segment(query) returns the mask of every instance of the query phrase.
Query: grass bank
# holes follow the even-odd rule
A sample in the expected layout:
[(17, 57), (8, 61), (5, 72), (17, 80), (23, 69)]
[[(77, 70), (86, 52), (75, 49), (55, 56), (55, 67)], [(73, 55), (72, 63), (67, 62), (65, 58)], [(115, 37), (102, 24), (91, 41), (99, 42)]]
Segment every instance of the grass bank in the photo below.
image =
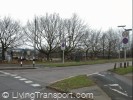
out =
[[(119, 59), (109, 59), (111, 60), (105, 59), (101, 59), (103, 60), (91, 60), (87, 61), (75, 62), (66, 62), (63, 64), (62, 62), (58, 63), (60, 62), (54, 63), (56, 62), (52, 63), (54, 62), (46, 62), (44, 63), (40, 62), (36, 62), (39, 64), (43, 64), (47, 66), (54, 67), (63, 67), (74, 66), (87, 65), (100, 64), (108, 63), (115, 62), (119, 62), (120, 60)], [(131, 61), (133, 59), (130, 58), (128, 59), (127, 60), (127, 61)], [(121, 59), (121, 60), (121, 62), (125, 60), (123, 59)]]
[(131, 66), (129, 66), (125, 68), (118, 68), (109, 70), (111, 71), (118, 74), (122, 75), (126, 74), (131, 73), (133, 72), (133, 67)]
[(70, 90), (84, 87), (87, 87), (96, 84), (85, 75), (80, 75), (78, 76), (77, 76), (70, 78), (59, 81), (52, 84), (49, 86), (55, 89), (60, 91), (69, 92)]

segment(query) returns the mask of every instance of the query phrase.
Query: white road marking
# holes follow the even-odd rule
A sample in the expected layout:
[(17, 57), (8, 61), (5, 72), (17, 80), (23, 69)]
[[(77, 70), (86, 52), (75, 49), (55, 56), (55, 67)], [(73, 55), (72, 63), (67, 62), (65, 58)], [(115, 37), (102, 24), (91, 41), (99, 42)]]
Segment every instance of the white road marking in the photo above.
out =
[(109, 86), (119, 86), (119, 84), (109, 84)]
[(17, 77), (13, 77), (16, 78), (23, 78), (20, 76), (15, 76)]
[(125, 95), (123, 96), (128, 96), (127, 93), (124, 93), (120, 91), (115, 89), (110, 89), (117, 92), (120, 94)]
[(26, 83), (33, 83), (33, 81), (27, 80), (28, 81), (23, 81)]
[(42, 86), (39, 84), (31, 84), (31, 86), (36, 87)]
[(28, 82), (31, 86), (36, 87), (40, 87), (42, 85), (38, 84), (31, 84), (34, 82), (26, 79), (27, 78), (22, 78), (21, 76), (17, 76), (17, 74), (13, 74), (2, 71), (0, 71), (0, 72), (4, 74), (5, 75), (0, 75), (1, 76), (5, 76), (9, 75), (21, 81), (23, 81), (28, 84)]
[(94, 72), (96, 73), (88, 74), (86, 75), (88, 76), (92, 76), (90, 75), (98, 74), (98, 72)]
[(4, 74), (0, 75), (1, 76), (8, 76), (6, 75), (2, 75)]
[(119, 89), (123, 90), (121, 86), (118, 84), (108, 84), (108, 85), (104, 85), (104, 86), (108, 86), (109, 85), (109, 86), (114, 87), (119, 87)]
[(97, 73), (97, 75), (102, 76), (104, 77), (105, 75)]
[(4, 72), (5, 73), (3, 74), (10, 75), (10, 73)]
[(2, 71), (0, 71), (1, 73), (5, 73)]
[(28, 79), (25, 78), (21, 78), (18, 80), (24, 81)]
[(11, 76), (15, 77), (16, 76), (18, 75), (16, 74), (11, 74)]

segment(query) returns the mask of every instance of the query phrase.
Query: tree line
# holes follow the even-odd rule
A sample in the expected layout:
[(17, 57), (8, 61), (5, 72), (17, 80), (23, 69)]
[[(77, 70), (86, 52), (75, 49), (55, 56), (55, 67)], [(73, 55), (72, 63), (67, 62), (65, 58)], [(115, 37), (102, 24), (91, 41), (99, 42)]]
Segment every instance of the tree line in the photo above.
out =
[[(61, 45), (61, 41), (65, 39), (65, 55), (66, 59), (72, 59), (73, 54), (77, 55), (76, 54), (76, 52), (80, 52), (85, 54), (84, 55), (85, 59), (98, 57), (99, 56), (103, 58), (107, 58), (109, 59), (113, 57), (117, 57), (119, 53), (119, 51), (123, 49), (122, 46), (122, 30), (115, 30), (111, 28), (106, 31), (92, 29), (83, 21), (75, 14), (73, 14), (71, 18), (61, 18), (59, 14), (53, 13), (55, 14), (47, 14), (44, 16), (35, 16), (35, 18), (31, 21), (27, 21), (27, 24), (23, 27), (20, 22), (16, 21), (9, 17), (5, 17), (2, 19), (0, 19), (0, 46), (2, 50), (2, 57), (3, 61), (5, 58), (5, 51), (9, 48), (15, 48), (23, 46), (21, 45), (26, 45), (31, 47), (35, 47), (36, 49), (37, 50), (47, 58), (47, 60), (51, 60), (50, 59), (54, 53), (58, 53), (58, 55), (61, 55), (61, 51), (60, 47)], [(131, 52), (131, 43), (128, 43), (129, 47), (127, 48), (129, 53)]]

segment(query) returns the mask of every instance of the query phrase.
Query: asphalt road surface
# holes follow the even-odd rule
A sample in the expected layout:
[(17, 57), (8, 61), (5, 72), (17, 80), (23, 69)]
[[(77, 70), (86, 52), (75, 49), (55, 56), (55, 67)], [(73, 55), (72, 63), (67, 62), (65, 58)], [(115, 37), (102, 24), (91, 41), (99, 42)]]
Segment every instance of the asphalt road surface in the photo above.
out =
[[(42, 92), (51, 93), (49, 92), (53, 93), (55, 92), (44, 88), (46, 87), (44, 86), (48, 86), (47, 85), (56, 81), (73, 76), (84, 74), (88, 74), (97, 73), (103, 71), (105, 71), (109, 69), (113, 68), (114, 64), (115, 63), (107, 63), (105, 64), (87, 65), (71, 67), (60, 67), (54, 68), (48, 67), (35, 69), (19, 70), (8, 70), (0, 71), (0, 100), (21, 100), (22, 99), (17, 99), (12, 99), (10, 96), (13, 91), (14, 92), (16, 93), (17, 92), (21, 93), (26, 92), (30, 93), (35, 92), (41, 91)], [(129, 97), (130, 95), (131, 96), (130, 92), (131, 88), (127, 85), (128, 88), (129, 87), (130, 89), (127, 89), (126, 92), (128, 92), (128, 96), (129, 98), (127, 99), (113, 99), (116, 100), (131, 100), (131, 97)], [(115, 84), (114, 88), (116, 85), (118, 89), (118, 83), (111, 83), (108, 80), (103, 89), (109, 87), (108, 84)], [(8, 96), (8, 94), (3, 92), (9, 92), (10, 95), (9, 94), (9, 98), (5, 99), (2, 98), (3, 94), (5, 97)], [(116, 94), (119, 91), (113, 89), (112, 91)], [(122, 95), (124, 98), (128, 98), (126, 97), (125, 97), (126, 93), (124, 92), (123, 91), (121, 92), (125, 94), (123, 95)], [(66, 100), (79, 100), (74, 98), (73, 99), (69, 99), (67, 98)], [(97, 76), (101, 79), (106, 80), (106, 78), (104, 79), (100, 77), (102, 76)], [(53, 98), (49, 98), (51, 99), (45, 99), (48, 100), (54, 100)], [(29, 99), (23, 99), (22, 100), (31, 100)], [(65, 100), (66, 99), (58, 99), (61, 100)], [(111, 78), (111, 76), (107, 76), (110, 78)], [(116, 80), (114, 79), (112, 77), (112, 80)], [(124, 83), (122, 85), (126, 86)], [(120, 96), (118, 95), (122, 96), (120, 94), (117, 95)], [(55, 100), (58, 100), (56, 98)], [(119, 86), (121, 83), (120, 81), (120, 83)], [(37, 100), (39, 100), (38, 98)], [(123, 87), (122, 88), (123, 90)]]
[[(15, 74), (8, 73), (4, 71), (0, 71), (0, 100), (69, 100), (67, 99), (72, 100), (79, 100), (81, 99), (76, 99), (76, 98), (66, 94), (66, 98), (62, 98), (60, 94), (59, 95), (58, 93), (58, 92), (44, 88), (45, 87), (41, 87), (43, 86), (39, 84), (34, 81), (32, 81), (26, 78), (19, 76)], [(58, 94), (59, 96), (58, 98)]]
[(91, 75), (87, 75), (89, 76), (94, 80), (95, 80), (98, 85), (109, 95), (107, 96), (110, 96), (112, 100), (132, 100), (132, 80), (127, 79), (124, 77), (114, 74), (110, 72), (102, 72), (98, 73), (95, 73)]

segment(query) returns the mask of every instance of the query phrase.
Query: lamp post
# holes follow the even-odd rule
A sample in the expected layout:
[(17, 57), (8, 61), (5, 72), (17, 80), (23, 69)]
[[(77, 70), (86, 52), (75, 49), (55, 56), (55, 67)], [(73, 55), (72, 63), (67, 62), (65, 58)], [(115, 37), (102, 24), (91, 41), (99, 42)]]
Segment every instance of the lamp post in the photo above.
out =
[(37, 20), (36, 16), (34, 21), (35, 27), (34, 38), (34, 42), (33, 46), (34, 44), (34, 48), (33, 61), (33, 67), (35, 67), (35, 62), (36, 50), (36, 40), (37, 28)]
[[(123, 28), (127, 26), (126, 25), (121, 25), (117, 27), (122, 27), (124, 30), (124, 32), (122, 33), (123, 39), (122, 41), (124, 46), (125, 45), (128, 43), (129, 33), (129, 31), (133, 30), (131, 29), (127, 29)], [(124, 48), (124, 67), (126, 67), (126, 46)], [(127, 36), (128, 38), (126, 38)], [(119, 50), (119, 52), (120, 52), (120, 51)], [(133, 61), (132, 62), (133, 64)]]

